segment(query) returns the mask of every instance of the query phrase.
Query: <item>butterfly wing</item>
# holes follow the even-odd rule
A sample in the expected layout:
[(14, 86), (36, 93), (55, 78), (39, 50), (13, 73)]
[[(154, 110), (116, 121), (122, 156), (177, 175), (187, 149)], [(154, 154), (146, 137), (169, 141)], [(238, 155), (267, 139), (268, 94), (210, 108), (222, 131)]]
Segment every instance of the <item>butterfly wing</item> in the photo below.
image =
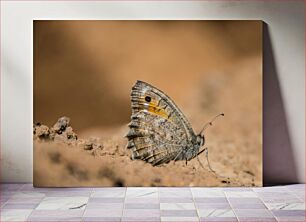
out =
[(132, 111), (131, 123), (129, 125), (130, 129), (127, 135), (128, 141), (128, 148), (132, 150), (132, 159), (141, 159), (155, 165), (166, 163), (172, 160), (176, 160), (183, 159), (185, 150), (193, 146), (196, 137), (191, 127), (186, 118), (183, 114), (170, 98), (166, 94), (147, 83), (138, 80), (134, 86), (133, 86), (131, 95)]

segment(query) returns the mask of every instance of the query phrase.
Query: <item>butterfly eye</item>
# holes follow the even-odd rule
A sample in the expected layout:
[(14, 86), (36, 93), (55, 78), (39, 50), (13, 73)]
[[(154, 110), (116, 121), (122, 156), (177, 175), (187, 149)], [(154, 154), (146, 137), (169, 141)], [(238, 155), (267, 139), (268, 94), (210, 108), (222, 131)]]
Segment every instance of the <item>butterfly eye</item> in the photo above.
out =
[(147, 96), (146, 95), (145, 100), (146, 102), (150, 102), (151, 101), (151, 97)]

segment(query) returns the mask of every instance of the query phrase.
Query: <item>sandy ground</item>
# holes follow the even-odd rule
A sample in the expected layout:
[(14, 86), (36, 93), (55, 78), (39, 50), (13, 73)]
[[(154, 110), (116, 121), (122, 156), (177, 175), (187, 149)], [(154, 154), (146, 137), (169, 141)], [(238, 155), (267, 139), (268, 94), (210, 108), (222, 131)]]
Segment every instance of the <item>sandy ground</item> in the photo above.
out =
[[(122, 136), (126, 130), (126, 127), (117, 128), (118, 135), (114, 135), (108, 139), (102, 140), (102, 147), (91, 150), (85, 150), (78, 146), (54, 142), (34, 142), (34, 156), (41, 161), (36, 161), (34, 165), (34, 172), (35, 176), (34, 181), (35, 186), (59, 187), (74, 186), (248, 186), (261, 185), (261, 171), (260, 167), (254, 168), (258, 163), (259, 159), (247, 158), (251, 155), (246, 147), (240, 148), (239, 155), (235, 155), (237, 148), (230, 142), (216, 141), (212, 147), (227, 147), (227, 151), (220, 149), (215, 150), (211, 149), (209, 153), (209, 159), (214, 170), (221, 175), (228, 178), (218, 177), (208, 169), (206, 160), (204, 154), (199, 158), (204, 165), (205, 169), (201, 167), (196, 159), (190, 160), (186, 166), (184, 161), (171, 162), (163, 166), (155, 167), (140, 160), (131, 161), (129, 150), (125, 149), (126, 141)], [(96, 130), (95, 134), (105, 133), (105, 130)]]

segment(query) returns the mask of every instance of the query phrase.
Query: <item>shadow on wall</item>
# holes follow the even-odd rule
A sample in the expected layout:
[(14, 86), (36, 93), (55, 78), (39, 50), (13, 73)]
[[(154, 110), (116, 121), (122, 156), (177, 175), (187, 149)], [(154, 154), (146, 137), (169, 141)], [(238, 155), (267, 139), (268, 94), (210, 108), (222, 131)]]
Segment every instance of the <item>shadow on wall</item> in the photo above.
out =
[(264, 23), (263, 28), (263, 171), (264, 185), (268, 185), (290, 183), (295, 183), (298, 181), (295, 163), (293, 155), (292, 146), (289, 134), (286, 116), (277, 73), (269, 31), (268, 24)]

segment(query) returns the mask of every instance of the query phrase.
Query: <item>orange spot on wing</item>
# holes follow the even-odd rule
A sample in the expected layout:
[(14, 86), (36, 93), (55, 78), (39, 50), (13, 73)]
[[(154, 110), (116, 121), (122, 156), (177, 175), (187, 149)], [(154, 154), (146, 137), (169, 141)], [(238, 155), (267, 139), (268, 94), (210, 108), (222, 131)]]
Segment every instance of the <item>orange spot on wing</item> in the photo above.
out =
[(168, 119), (168, 115), (166, 111), (157, 107), (149, 105), (148, 110), (150, 112), (155, 114), (159, 116), (163, 116), (161, 117), (166, 118)]
[(168, 119), (168, 112), (167, 114), (166, 110), (162, 109), (162, 108), (157, 106), (157, 101), (153, 100), (149, 103), (148, 107), (148, 111), (164, 118)]

